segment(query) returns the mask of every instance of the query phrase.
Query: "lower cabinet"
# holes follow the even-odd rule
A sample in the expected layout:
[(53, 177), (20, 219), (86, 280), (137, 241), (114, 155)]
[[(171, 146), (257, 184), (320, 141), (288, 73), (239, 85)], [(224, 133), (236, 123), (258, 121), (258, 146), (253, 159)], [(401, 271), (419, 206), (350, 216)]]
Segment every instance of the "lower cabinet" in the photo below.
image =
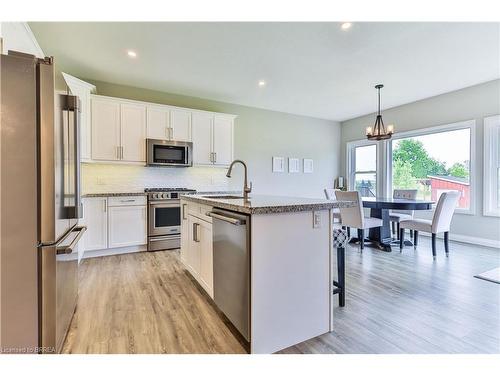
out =
[(147, 225), (146, 202), (145, 197), (140, 196), (136, 197), (106, 198), (108, 197), (86, 198), (83, 199), (83, 223), (88, 227), (83, 239), (84, 252), (107, 249), (146, 245), (147, 241)]
[[(204, 220), (192, 214), (186, 214), (182, 221), (183, 225), (181, 229), (182, 233), (181, 244), (181, 260), (191, 274), (213, 299), (213, 250), (212, 225), (208, 220)], [(187, 206), (183, 206), (183, 212), (188, 212)]]
[(87, 228), (83, 238), (84, 251), (102, 250), (107, 248), (108, 229), (107, 210), (107, 198), (83, 198), (83, 221)]
[(146, 217), (146, 206), (117, 206), (115, 207), (109, 207), (108, 217), (109, 237), (108, 248), (115, 248), (145, 244), (147, 240)]

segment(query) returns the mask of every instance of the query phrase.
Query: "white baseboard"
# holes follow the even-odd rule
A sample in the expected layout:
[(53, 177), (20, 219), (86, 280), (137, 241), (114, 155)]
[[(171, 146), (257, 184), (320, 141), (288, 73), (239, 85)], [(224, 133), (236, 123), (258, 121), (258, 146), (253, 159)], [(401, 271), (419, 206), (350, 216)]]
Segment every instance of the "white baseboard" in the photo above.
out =
[(83, 259), (98, 257), (123, 254), (140, 252), (147, 251), (147, 245), (141, 245), (139, 246), (134, 246), (119, 248), (104, 249), (100, 250), (85, 251), (83, 255)]
[[(495, 240), (463, 235), (450, 233), (449, 240), (464, 243), (489, 247), (498, 248), (500, 249), (500, 241)], [(430, 237), (432, 233), (424, 232), (419, 232), (419, 235)], [(443, 233), (440, 233), (436, 236), (439, 238), (443, 238)]]

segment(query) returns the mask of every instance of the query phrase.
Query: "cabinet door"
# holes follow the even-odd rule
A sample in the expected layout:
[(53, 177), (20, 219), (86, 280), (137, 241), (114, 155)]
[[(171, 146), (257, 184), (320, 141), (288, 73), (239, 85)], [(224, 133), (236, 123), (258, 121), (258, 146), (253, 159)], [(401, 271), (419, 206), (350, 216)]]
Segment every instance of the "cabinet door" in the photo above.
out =
[(87, 228), (83, 238), (84, 250), (88, 251), (106, 249), (107, 247), (108, 228), (107, 213), (107, 198), (83, 198), (83, 220)]
[(93, 97), (91, 100), (91, 112), (92, 134), (92, 159), (97, 160), (112, 161), (119, 160), (120, 132), (120, 106), (119, 102), (111, 100)]
[(199, 277), (200, 283), (209, 295), (213, 298), (213, 249), (212, 228), (212, 224), (201, 220), (199, 221), (200, 227), (199, 233), (200, 235), (200, 262)]
[(219, 116), (216, 115), (214, 118), (213, 131), (213, 144), (214, 160), (215, 164), (223, 166), (228, 165), (232, 162), (233, 156), (233, 119), (229, 117)]
[(187, 215), (188, 209), (188, 205), (185, 201), (181, 200), (181, 247), (180, 254), (181, 260), (185, 265), (187, 264), (189, 241), (189, 232), (188, 213)]
[(154, 139), (169, 140), (170, 134), (170, 111), (168, 107), (152, 106), (147, 107), (147, 137)]
[(199, 221), (200, 220), (189, 214), (188, 219), (188, 233), (189, 243), (187, 255), (187, 268), (195, 278), (198, 278), (200, 266), (200, 241), (199, 234), (200, 232)]
[(128, 104), (121, 104), (121, 140), (122, 152), (121, 159), (124, 161), (139, 162), (145, 162), (146, 122), (146, 107), (143, 105), (126, 103)]
[(109, 207), (108, 221), (109, 229), (109, 248), (114, 248), (138, 245), (143, 245), (147, 243), (146, 214), (146, 206), (116, 206), (114, 207)]
[(170, 123), (171, 129), (170, 139), (176, 141), (184, 141), (188, 142), (191, 141), (191, 112), (189, 111), (178, 109), (173, 109), (170, 111), (171, 121)]
[(193, 151), (193, 163), (199, 165), (212, 165), (212, 131), (213, 115), (202, 113), (192, 113), (192, 129)]

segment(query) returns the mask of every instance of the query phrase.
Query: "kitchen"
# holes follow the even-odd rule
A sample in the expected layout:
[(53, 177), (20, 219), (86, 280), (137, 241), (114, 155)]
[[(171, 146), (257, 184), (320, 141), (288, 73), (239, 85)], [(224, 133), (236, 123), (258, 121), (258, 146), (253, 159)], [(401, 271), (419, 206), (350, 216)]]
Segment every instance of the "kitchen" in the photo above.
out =
[[(413, 99), (387, 84), (389, 107), (380, 104), (380, 88), (363, 79), (356, 80), (357, 90), (378, 91), (378, 107), (373, 105), (374, 95), (359, 94), (364, 106), (350, 106), (358, 94), (328, 91), (317, 76), (281, 82), (277, 70), (245, 76), (233, 66), (248, 70), (259, 65), (242, 52), (253, 49), (277, 63), (294, 52), (297, 44), (323, 52), (325, 40), (312, 38), (327, 35), (347, 57), (350, 53), (342, 38), (354, 38), (361, 34), (393, 35), (386, 45), (404, 47), (396, 36), (398, 30), (419, 40), (431, 29), (454, 41), (463, 35), (490, 36), (489, 25), (427, 25), (343, 23), (313, 24), (247, 24), (67, 22), (2, 22), (2, 115), (2, 173), (2, 306), (1, 347), (49, 353), (82, 354), (153, 354), (384, 353), (496, 352), (497, 302), (493, 283), (478, 284), (479, 274), (495, 267), (499, 219), (479, 211), (482, 183), (474, 160), (488, 151), (482, 140), (483, 124), (496, 121), (495, 93), (499, 78), (475, 78), (477, 86), (447, 87), (442, 100), (437, 89)], [(436, 234), (430, 223), (438, 203), (451, 194), (445, 190), (416, 198), (392, 197), (392, 187), (408, 189), (411, 164), (403, 164), (403, 179), (392, 171), (402, 172), (391, 150), (408, 139), (446, 134), (468, 133), (460, 158), (461, 183), (468, 185), (466, 207), (452, 206), (445, 229)], [(321, 68), (352, 72), (336, 75), (337, 87), (348, 87), (357, 68), (326, 55)], [(414, 106), (429, 105), (424, 130), (408, 128)], [(446, 117), (439, 112), (465, 100), (460, 96), (478, 98), (482, 104)], [(370, 125), (387, 113), (397, 119), (378, 140)], [(398, 226), (389, 215), (411, 209), (411, 227)], [(417, 180), (418, 189), (434, 189), (427, 182), (435, 173), (426, 173)], [(325, 91), (308, 98), (308, 78)], [(312, 61), (299, 56), (286, 75)], [(443, 316), (468, 328), (463, 336)], [(205, 39), (226, 41), (216, 49), (201, 41)], [(468, 228), (475, 222), (479, 223), (477, 237)], [(145, 41), (154, 41), (170, 47), (159, 49)], [(240, 38), (226, 37), (227, 26)], [(28, 220), (19, 212), (37, 212)], [(466, 291), (459, 298), (453, 291), (462, 288)]]

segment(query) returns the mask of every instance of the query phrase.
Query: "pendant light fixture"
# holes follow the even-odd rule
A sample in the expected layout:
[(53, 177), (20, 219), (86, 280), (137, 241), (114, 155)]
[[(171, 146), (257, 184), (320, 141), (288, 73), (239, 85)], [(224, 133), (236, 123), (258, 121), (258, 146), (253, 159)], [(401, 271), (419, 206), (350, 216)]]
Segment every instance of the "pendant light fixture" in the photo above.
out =
[(374, 126), (366, 128), (366, 136), (368, 140), (383, 140), (390, 139), (394, 131), (394, 125), (388, 125), (387, 128), (385, 127), (380, 110), (380, 89), (385, 86), (382, 84), (378, 84), (374, 87), (378, 90), (378, 111)]

